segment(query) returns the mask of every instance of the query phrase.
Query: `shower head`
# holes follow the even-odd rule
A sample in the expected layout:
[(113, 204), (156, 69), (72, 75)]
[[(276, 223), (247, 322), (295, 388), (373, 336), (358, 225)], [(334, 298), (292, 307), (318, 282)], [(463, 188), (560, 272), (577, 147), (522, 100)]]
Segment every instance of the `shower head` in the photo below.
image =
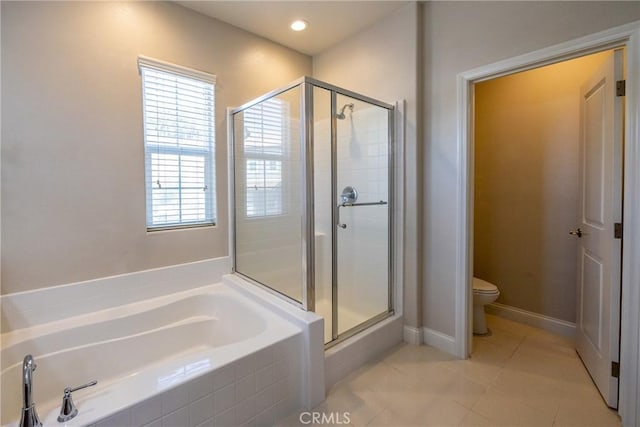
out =
[(341, 120), (345, 119), (346, 116), (344, 112), (346, 108), (350, 108), (349, 109), (352, 113), (355, 105), (352, 103), (347, 103), (349, 104), (345, 104), (340, 111), (341, 112), (336, 115), (336, 118)]

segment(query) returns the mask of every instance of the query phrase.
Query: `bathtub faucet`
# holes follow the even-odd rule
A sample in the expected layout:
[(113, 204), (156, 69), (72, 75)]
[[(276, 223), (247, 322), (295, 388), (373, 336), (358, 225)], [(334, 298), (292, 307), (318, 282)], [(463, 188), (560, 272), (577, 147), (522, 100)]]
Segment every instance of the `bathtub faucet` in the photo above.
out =
[(25, 356), (23, 363), (23, 405), (21, 418), (19, 426), (22, 427), (42, 427), (42, 424), (36, 412), (35, 405), (32, 394), (33, 392), (33, 373), (37, 367), (31, 354)]

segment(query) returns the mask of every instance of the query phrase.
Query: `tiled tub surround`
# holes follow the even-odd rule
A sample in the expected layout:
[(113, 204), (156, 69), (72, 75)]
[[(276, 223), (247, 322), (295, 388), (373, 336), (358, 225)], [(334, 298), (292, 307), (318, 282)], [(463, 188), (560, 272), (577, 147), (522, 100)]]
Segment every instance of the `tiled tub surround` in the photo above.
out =
[[(28, 353), (34, 354), (38, 368), (34, 375), (35, 400), (38, 412), (45, 425), (59, 425), (56, 420), (63, 388), (98, 379), (98, 386), (74, 394), (80, 415), (65, 424), (71, 426), (92, 425), (140, 426), (154, 422), (175, 426), (204, 424), (241, 425), (245, 423), (267, 425), (292, 410), (314, 404), (325, 396), (305, 390), (311, 383), (308, 378), (313, 352), (308, 348), (313, 329), (320, 346), (314, 350), (322, 356), (321, 335), (322, 321), (316, 316), (282, 304), (264, 291), (243, 286), (228, 278), (224, 282), (60, 319), (4, 333), (2, 337), (2, 424), (14, 425), (21, 412), (21, 358)], [(84, 283), (69, 286), (89, 286)]]
[[(223, 426), (248, 425), (270, 426), (287, 415), (300, 408), (300, 370), (298, 354), (300, 336), (296, 335), (257, 352), (200, 376), (192, 375), (193, 379), (159, 394), (92, 425), (97, 427), (162, 426), (168, 427)], [(186, 372), (176, 372), (177, 377), (190, 377)]]

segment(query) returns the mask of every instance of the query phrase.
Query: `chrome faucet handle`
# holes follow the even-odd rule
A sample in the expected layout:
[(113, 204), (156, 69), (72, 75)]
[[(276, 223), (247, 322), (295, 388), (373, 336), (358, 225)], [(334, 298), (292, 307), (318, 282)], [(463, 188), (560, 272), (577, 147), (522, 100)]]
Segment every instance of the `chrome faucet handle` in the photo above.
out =
[(90, 382), (80, 386), (74, 387), (68, 387), (64, 389), (64, 394), (69, 394), (79, 390), (93, 386), (97, 385), (97, 380), (94, 380)]
[(58, 422), (64, 422), (68, 421), (72, 419), (78, 414), (78, 410), (74, 403), (72, 399), (72, 393), (81, 389), (97, 385), (97, 380), (95, 380), (81, 386), (73, 387), (66, 387), (63, 392), (64, 392), (60, 413), (57, 419)]

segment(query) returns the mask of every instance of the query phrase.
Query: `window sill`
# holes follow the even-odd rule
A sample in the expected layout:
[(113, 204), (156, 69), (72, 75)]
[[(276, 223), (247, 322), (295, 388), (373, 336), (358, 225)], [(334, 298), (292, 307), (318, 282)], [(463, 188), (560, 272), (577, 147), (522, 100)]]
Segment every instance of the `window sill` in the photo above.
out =
[(155, 234), (159, 232), (181, 231), (188, 230), (196, 230), (206, 228), (217, 228), (217, 223), (203, 223), (201, 224), (175, 225), (167, 226), (151, 227), (147, 227), (147, 234)]

